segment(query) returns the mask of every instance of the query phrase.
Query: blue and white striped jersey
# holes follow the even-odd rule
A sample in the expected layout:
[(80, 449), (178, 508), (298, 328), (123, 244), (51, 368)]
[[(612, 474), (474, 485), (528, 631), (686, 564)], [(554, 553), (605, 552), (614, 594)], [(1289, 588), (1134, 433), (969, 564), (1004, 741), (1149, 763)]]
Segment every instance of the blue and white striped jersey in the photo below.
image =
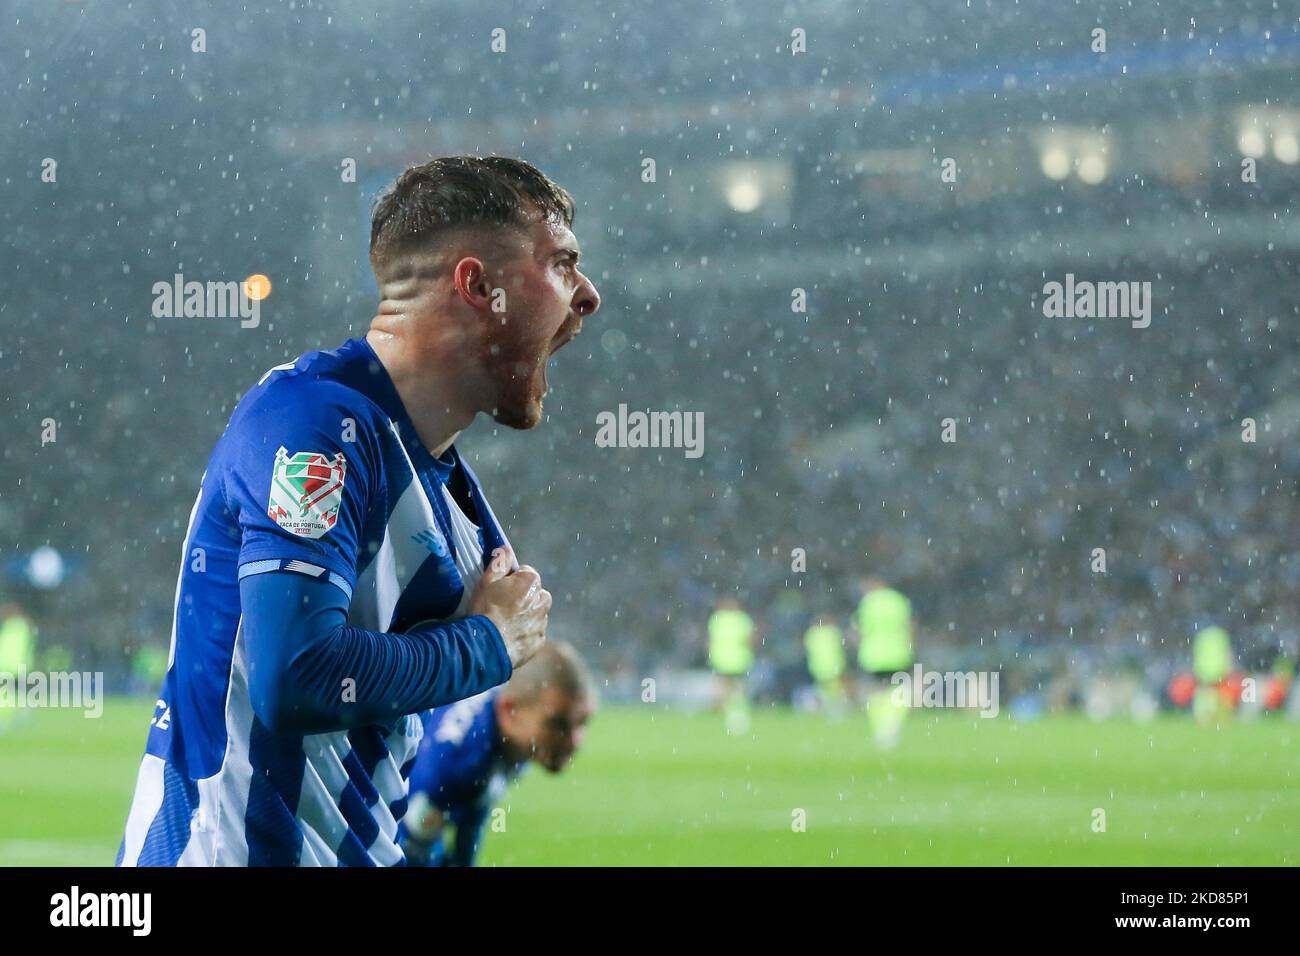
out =
[[(248, 657), (240, 599), (240, 578), (270, 571), (290, 571), (332, 581), (350, 597), (348, 625), (376, 631), (405, 631), (418, 623), (462, 616), (487, 554), (507, 542), (474, 477), (453, 448), (438, 461), (423, 446), (386, 371), (365, 339), (353, 339), (334, 351), (310, 353), (270, 371), (239, 403), (209, 460), (186, 533), (177, 590), (168, 671), (155, 710), (117, 865), (397, 865), (405, 862), (396, 835), (407, 804), (407, 779), (422, 734), (421, 715), (412, 714), (391, 725), (304, 736), (275, 735), (258, 719), (250, 702)], [(464, 470), (476, 516), (466, 516), (445, 484), (457, 462)]]

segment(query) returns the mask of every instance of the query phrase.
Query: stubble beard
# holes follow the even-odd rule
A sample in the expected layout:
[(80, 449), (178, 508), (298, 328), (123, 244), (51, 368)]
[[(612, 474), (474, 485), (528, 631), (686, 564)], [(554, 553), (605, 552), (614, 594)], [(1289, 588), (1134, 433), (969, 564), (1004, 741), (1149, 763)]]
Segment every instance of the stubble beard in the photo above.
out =
[(539, 380), (544, 359), (540, 362), (516, 359), (503, 362), (497, 366), (498, 395), (493, 418), (497, 423), (516, 430), (529, 430), (540, 423), (543, 409), (542, 386)]

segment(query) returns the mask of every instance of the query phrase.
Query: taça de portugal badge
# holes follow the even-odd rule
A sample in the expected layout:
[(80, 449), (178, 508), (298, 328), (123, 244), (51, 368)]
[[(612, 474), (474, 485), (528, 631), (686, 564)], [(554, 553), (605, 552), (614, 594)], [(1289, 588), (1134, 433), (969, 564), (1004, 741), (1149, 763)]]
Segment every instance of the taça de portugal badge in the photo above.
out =
[(331, 461), (325, 454), (314, 452), (300, 452), (290, 455), (282, 445), (277, 451), (272, 477), (268, 514), (279, 526), (296, 535), (314, 539), (320, 538), (336, 524), (340, 507), (346, 471), (346, 461), (341, 452)]

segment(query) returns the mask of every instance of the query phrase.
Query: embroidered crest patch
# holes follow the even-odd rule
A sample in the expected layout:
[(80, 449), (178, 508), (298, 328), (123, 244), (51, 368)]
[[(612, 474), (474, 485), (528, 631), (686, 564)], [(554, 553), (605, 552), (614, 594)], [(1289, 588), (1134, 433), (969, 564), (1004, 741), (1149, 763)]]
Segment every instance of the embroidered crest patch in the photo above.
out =
[(290, 455), (283, 446), (277, 450), (272, 478), (268, 514), (279, 526), (296, 535), (314, 539), (320, 538), (337, 523), (347, 465), (343, 454), (339, 452), (331, 462), (323, 453), (300, 452)]

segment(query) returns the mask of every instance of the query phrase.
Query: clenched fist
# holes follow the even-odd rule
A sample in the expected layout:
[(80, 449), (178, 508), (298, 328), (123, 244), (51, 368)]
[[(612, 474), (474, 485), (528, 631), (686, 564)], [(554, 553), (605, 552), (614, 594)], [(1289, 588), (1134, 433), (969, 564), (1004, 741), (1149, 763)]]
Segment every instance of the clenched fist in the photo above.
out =
[(513, 668), (517, 668), (536, 654), (544, 642), (549, 610), (552, 604), (552, 595), (541, 587), (540, 576), (534, 568), (524, 565), (511, 572), (516, 557), (508, 546), (494, 551), (494, 557), (472, 593), (468, 614), (488, 616), (501, 633)]

